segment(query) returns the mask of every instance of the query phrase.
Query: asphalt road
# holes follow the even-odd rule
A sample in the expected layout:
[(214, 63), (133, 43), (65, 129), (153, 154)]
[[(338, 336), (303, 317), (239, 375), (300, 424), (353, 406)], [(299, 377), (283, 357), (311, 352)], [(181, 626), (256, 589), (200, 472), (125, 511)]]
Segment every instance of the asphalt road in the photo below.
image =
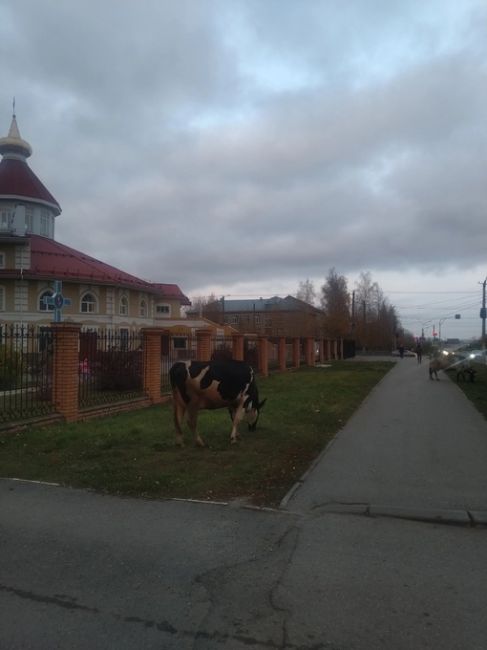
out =
[(414, 359), (404, 359), (396, 364), (298, 486), (287, 497), (279, 510), (254, 510), (241, 505), (123, 499), (88, 492), (0, 479), (0, 650), (106, 649), (290, 649), (311, 650), (402, 649), (483, 650), (487, 647), (487, 578), (487, 486), (487, 425), (451, 381), (429, 382), (426, 365), (419, 367)]

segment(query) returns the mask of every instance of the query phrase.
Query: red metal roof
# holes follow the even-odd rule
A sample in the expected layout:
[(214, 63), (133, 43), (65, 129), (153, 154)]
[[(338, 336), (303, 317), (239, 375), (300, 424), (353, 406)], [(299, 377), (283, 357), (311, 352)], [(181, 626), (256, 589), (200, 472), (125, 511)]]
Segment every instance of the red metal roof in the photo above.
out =
[(181, 299), (181, 296), (184, 296), (185, 302), (182, 302), (182, 304), (191, 305), (190, 301), (181, 291), (177, 284), (166, 284), (156, 283), (152, 285), (155, 289), (160, 295), (166, 298), (177, 298)]
[(2, 196), (18, 196), (27, 199), (31, 199), (35, 201), (41, 201), (50, 205), (60, 214), (61, 208), (59, 204), (56, 200), (34, 173), (25, 161), (17, 158), (4, 157), (0, 163), (0, 199)]
[(134, 276), (56, 241), (37, 235), (28, 235), (31, 245), (31, 262), (30, 269), (23, 269), (24, 277), (36, 277), (62, 280), (67, 281), (71, 280), (96, 284), (116, 285), (148, 292), (159, 296), (179, 300), (182, 305), (191, 305), (189, 299), (183, 294), (178, 286), (174, 284), (151, 283)]

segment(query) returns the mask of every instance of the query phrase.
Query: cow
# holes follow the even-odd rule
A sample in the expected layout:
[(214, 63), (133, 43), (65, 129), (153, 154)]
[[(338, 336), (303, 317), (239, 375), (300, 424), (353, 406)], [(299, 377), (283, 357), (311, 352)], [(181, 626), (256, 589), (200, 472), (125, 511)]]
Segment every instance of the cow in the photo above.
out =
[(238, 427), (240, 421), (246, 414), (250, 431), (255, 430), (260, 411), (266, 400), (259, 402), (258, 391), (252, 366), (243, 361), (229, 360), (214, 360), (206, 362), (198, 361), (176, 362), (171, 368), (169, 373), (173, 397), (174, 419), (176, 431), (176, 444), (183, 446), (183, 437), (182, 426), (185, 413), (188, 412), (188, 424), (198, 446), (206, 446), (197, 431), (197, 419), (199, 410), (210, 409), (228, 408), (232, 420), (231, 443), (236, 443), (239, 436)]
[(444, 362), (440, 358), (436, 357), (431, 359), (429, 365), (429, 377), (432, 381), (433, 380), (433, 376), (438, 380), (439, 380), (438, 373), (438, 371), (443, 369), (445, 366)]
[(461, 353), (444, 351), (440, 354), (437, 350), (430, 359), (429, 368), (429, 373), (430, 379), (434, 379), (439, 380), (438, 373), (441, 370), (446, 371), (455, 370), (457, 382), (461, 379), (466, 380), (466, 378), (473, 382), (475, 375), (475, 370), (471, 367), (470, 359), (466, 359)]

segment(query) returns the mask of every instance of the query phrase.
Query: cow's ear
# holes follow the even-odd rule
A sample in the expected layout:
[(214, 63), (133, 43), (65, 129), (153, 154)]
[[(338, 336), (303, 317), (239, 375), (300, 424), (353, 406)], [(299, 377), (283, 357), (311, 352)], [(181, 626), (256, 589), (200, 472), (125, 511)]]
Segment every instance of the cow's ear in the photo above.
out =
[(263, 401), (258, 404), (258, 410), (260, 411), (263, 407), (267, 400), (267, 399), (266, 397)]

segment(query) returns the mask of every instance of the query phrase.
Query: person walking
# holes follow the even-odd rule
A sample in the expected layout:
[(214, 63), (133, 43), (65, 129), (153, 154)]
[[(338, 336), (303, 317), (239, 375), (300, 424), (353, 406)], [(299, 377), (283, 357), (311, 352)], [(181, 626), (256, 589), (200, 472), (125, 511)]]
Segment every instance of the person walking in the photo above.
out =
[(417, 357), (417, 363), (420, 364), (422, 363), (422, 348), (421, 343), (418, 342), (418, 343), (415, 350)]

